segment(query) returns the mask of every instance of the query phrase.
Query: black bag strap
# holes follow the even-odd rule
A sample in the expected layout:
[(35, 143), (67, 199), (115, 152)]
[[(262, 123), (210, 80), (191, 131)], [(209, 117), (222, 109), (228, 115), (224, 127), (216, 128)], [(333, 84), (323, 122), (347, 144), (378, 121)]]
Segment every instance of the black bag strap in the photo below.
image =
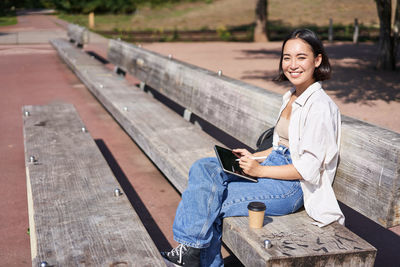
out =
[(274, 130), (275, 127), (272, 127), (263, 132), (258, 139), (256, 144), (257, 150), (258, 151), (266, 150), (267, 149), (271, 147), (272, 147), (272, 142)]

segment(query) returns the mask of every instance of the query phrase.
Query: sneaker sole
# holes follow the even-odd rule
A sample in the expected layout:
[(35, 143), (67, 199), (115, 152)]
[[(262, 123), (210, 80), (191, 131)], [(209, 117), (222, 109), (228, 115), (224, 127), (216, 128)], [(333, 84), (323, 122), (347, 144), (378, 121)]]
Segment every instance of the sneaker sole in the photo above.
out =
[(163, 258), (165, 263), (166, 263), (166, 266), (169, 267), (183, 267), (180, 265), (178, 265), (171, 262), (165, 258)]

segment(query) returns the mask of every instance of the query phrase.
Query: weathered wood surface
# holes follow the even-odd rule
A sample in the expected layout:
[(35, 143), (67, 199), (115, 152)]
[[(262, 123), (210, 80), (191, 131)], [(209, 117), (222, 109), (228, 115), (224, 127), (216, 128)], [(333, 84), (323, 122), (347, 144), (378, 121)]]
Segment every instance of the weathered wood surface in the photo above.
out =
[[(40, 262), (45, 261), (52, 266), (166, 266), (157, 249), (130, 203), (125, 194), (115, 198), (114, 190), (120, 186), (95, 143), (88, 132), (82, 131), (83, 124), (72, 105), (66, 104), (54, 104), (45, 106), (24, 106), (23, 112), (29, 112), (30, 116), (24, 116), (24, 134), (28, 200), (32, 261), (32, 266), (39, 266)], [(37, 162), (30, 162), (30, 156), (34, 156)]]
[(340, 159), (337, 173), (333, 187), (339, 200), (360, 213), (386, 227), (391, 227), (400, 224), (400, 134), (387, 130), (347, 116), (342, 116), (342, 133)]
[(68, 24), (67, 30), (67, 34), (70, 41), (74, 42), (78, 47), (83, 47), (83, 45), (88, 43), (89, 41), (89, 35), (88, 30), (84, 27), (74, 24)]
[[(209, 71), (189, 64), (177, 61), (124, 42), (114, 40), (110, 40), (108, 55), (109, 60), (114, 64), (143, 81), (148, 85), (239, 140), (251, 147), (255, 146), (257, 138), (262, 132), (275, 124), (281, 103), (281, 96), (262, 89)], [(400, 224), (400, 134), (342, 115), (342, 130), (341, 159), (334, 184), (334, 189), (339, 200), (362, 214), (386, 227), (390, 227)]]
[[(224, 243), (229, 246), (242, 262), (247, 266), (363, 266), (373, 266), (376, 254), (376, 249), (359, 237), (336, 222), (324, 228), (310, 227), (311, 220), (304, 210), (295, 214), (284, 216), (276, 216), (266, 217), (264, 221), (264, 227), (261, 229), (250, 229), (248, 226), (248, 217), (230, 218), (224, 219), (223, 236)], [(269, 240), (273, 246), (269, 249), (265, 248), (264, 243), (265, 240)], [(246, 243), (251, 243), (254, 249), (248, 250)], [(247, 253), (236, 253), (245, 249)]]
[[(51, 42), (59, 50), (59, 54), (91, 91), (116, 119), (126, 131), (177, 188), (181, 193), (185, 189), (189, 167), (198, 158), (213, 155), (212, 146), (217, 142), (197, 128), (185, 121), (179, 116), (137, 88), (120, 79), (115, 73), (106, 77), (105, 73), (110, 71), (100, 64), (96, 68), (92, 66), (86, 70), (82, 67), (74, 66), (75, 58), (85, 58), (89, 62), (88, 56), (74, 48), (67, 48), (59, 49), (63, 45), (58, 46), (60, 40)], [(323, 229), (331, 232), (335, 231), (340, 236), (349, 236), (357, 240), (360, 250), (349, 248), (345, 251), (330, 248), (332, 253), (326, 253), (325, 250), (314, 251), (314, 246), (304, 247), (301, 253), (288, 255), (282, 254), (278, 257), (283, 261), (302, 264), (312, 258), (314, 263), (321, 266), (328, 262), (340, 262), (342, 258), (349, 262), (363, 262), (367, 267), (373, 264), (376, 252), (374, 248), (351, 233), (345, 227), (334, 224)], [(269, 266), (276, 261), (276, 257), (271, 257), (268, 251), (259, 249), (260, 238), (241, 224), (247, 223), (247, 218), (233, 217), (224, 220), (224, 241), (246, 266)], [(310, 240), (316, 240), (323, 235), (319, 229), (311, 224), (311, 219), (302, 213), (296, 213), (285, 221), (279, 221), (283, 218), (274, 219), (279, 225), (273, 224), (277, 228), (284, 228), (287, 233), (293, 233), (299, 230), (304, 231)], [(324, 241), (331, 244), (344, 241), (328, 235)], [(301, 229), (298, 225), (297, 221), (301, 222)], [(67, 49), (69, 53), (63, 53), (63, 51)], [(264, 229), (270, 227), (265, 225)], [(280, 223), (285, 224), (279, 227)]]
[(111, 62), (139, 79), (148, 85), (191, 111), (200, 117), (241, 141), (254, 147), (259, 134), (268, 128), (274, 126), (281, 102), (281, 97), (277, 94), (269, 92), (261, 88), (222, 76), (207, 70), (160, 55), (121, 41), (110, 40), (108, 53), (107, 57)]
[[(109, 70), (100, 63), (94, 66), (91, 58), (83, 52), (75, 49), (64, 40), (52, 40), (52, 44), (59, 50), (59, 54), (92, 93), (114, 117), (124, 129), (158, 167), (169, 179), (181, 193), (187, 186), (187, 176), (190, 166), (198, 159), (205, 156), (216, 156), (212, 147), (216, 144), (221, 144), (194, 125), (184, 120), (177, 114), (150, 96)], [(78, 61), (81, 65), (77, 66)]]

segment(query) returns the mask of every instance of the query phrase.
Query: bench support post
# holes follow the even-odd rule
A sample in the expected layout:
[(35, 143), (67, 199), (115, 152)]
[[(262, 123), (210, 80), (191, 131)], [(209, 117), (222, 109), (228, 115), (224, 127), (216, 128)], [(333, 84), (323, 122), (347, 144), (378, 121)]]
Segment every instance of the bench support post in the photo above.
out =
[(185, 109), (184, 112), (183, 117), (186, 121), (190, 122), (191, 117), (192, 113), (189, 109)]
[(143, 91), (145, 90), (145, 88), (146, 84), (144, 82), (140, 82), (139, 88)]

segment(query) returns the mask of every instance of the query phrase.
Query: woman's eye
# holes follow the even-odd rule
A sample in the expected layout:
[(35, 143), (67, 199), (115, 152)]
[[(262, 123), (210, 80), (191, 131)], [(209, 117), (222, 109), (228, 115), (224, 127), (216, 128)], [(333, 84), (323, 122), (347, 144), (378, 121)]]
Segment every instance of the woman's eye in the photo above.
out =
[(284, 57), (283, 60), (285, 61), (287, 61), (291, 58), (287, 57)]

